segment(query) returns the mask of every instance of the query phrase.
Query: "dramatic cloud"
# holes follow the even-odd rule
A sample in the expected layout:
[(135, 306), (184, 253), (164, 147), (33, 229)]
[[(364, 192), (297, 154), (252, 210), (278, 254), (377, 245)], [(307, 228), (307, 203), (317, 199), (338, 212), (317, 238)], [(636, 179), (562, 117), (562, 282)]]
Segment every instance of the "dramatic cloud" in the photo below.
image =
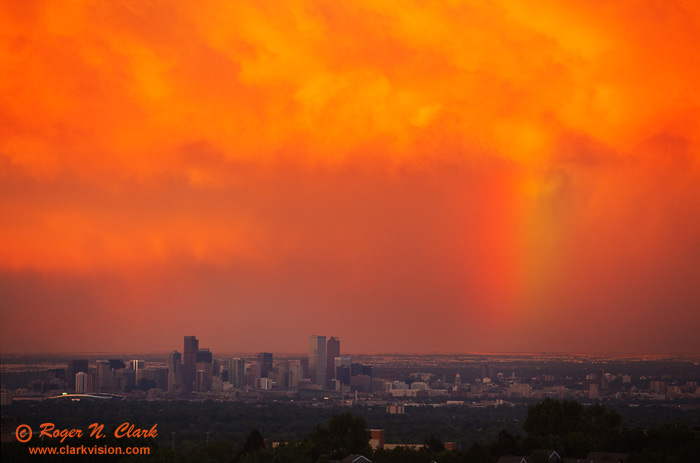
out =
[(349, 351), (577, 350), (582, 351), (699, 351), (700, 342), (693, 328), (700, 325), (700, 101), (699, 8), (693, 1), (637, 2), (414, 2), (360, 1), (344, 4), (287, 0), (268, 5), (242, 1), (6, 2), (0, 5), (0, 288), (3, 350), (164, 350), (180, 347), (182, 335), (195, 334), (215, 351), (304, 351), (308, 334), (339, 335)]

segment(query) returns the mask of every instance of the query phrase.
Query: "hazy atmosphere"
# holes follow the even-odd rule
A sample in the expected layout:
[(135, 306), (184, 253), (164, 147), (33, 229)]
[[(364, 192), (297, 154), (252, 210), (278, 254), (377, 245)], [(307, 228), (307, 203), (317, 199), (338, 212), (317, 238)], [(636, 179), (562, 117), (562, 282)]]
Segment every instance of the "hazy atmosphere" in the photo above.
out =
[(700, 352), (700, 53), (700, 13), (697, 2), (468, 2), (358, 1), (347, 4), (282, 0), (269, 7), (259, 2), (99, 2), (13, 1), (0, 3), (0, 330), (3, 352), (166, 351), (181, 347), (183, 335), (195, 335), (215, 352), (305, 352), (311, 333), (341, 337), (344, 352), (571, 351), (596, 352)]

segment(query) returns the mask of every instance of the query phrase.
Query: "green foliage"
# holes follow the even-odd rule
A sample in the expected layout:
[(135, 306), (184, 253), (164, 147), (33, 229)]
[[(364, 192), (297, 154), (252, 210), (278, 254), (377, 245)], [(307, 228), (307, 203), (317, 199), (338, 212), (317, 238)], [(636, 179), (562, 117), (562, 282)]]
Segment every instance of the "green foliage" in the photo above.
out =
[[(119, 461), (119, 463), (178, 463), (186, 461), (183, 456), (177, 452), (175, 452), (170, 449), (159, 448), (157, 449), (152, 449), (151, 454), (147, 455), (134, 455), (122, 457)], [(215, 461), (224, 462), (228, 460), (219, 459)]]
[(620, 427), (622, 420), (620, 415), (614, 411), (600, 404), (585, 406), (578, 402), (565, 400), (560, 402), (549, 398), (528, 408), (527, 416), (522, 428), (533, 437), (540, 437), (552, 435), (562, 436), (575, 432), (580, 432), (597, 436), (604, 435)]
[(471, 463), (495, 463), (497, 459), (489, 450), (487, 446), (479, 444), (478, 442), (474, 442), (467, 450), (466, 455), (466, 462)]
[(491, 444), (491, 453), (497, 457), (504, 456), (522, 455), (522, 444), (520, 438), (515, 436), (506, 430), (505, 429), (500, 431), (496, 441)]
[(378, 449), (374, 453), (372, 459), (373, 463), (392, 463), (396, 462), (409, 463), (426, 463), (426, 459), (424, 453), (419, 452), (411, 448), (403, 447), (397, 447), (391, 450)]
[(260, 432), (256, 428), (250, 432), (241, 450), (236, 457), (236, 461), (241, 461), (244, 456), (251, 455), (265, 448), (265, 442), (264, 438)]
[(328, 461), (332, 459), (341, 459), (353, 453), (370, 455), (371, 451), (369, 444), (369, 435), (366, 422), (363, 418), (354, 416), (349, 412), (331, 417), (327, 427), (319, 426), (309, 434), (308, 439), (301, 442), (292, 442), (274, 447), (265, 447), (263, 437), (258, 430), (253, 430), (249, 435), (236, 461), (240, 463), (312, 463)]
[(574, 401), (546, 399), (530, 407), (522, 428), (529, 434), (524, 449), (528, 451), (545, 448), (556, 449), (565, 457), (583, 458), (591, 449), (602, 448), (608, 448), (612, 445), (620, 446), (620, 427), (622, 420), (620, 415), (600, 404), (586, 406)]
[(655, 450), (659, 450), (665, 453), (670, 453), (689, 442), (698, 434), (692, 430), (687, 424), (681, 423), (664, 423), (647, 431), (647, 443), (646, 447)]
[[(426, 463), (432, 461), (439, 463), (462, 463), (467, 461), (465, 455), (457, 451), (448, 451), (443, 449), (437, 452), (431, 451), (424, 447), (420, 449), (415, 449), (411, 447), (405, 447), (401, 446), (390, 450), (379, 449), (374, 452), (372, 458), (373, 463)], [(487, 460), (483, 463), (492, 463), (487, 453)], [(481, 463), (476, 461), (473, 463)]]
[(330, 420), (327, 428), (319, 426), (309, 435), (309, 440), (312, 444), (314, 449), (314, 453), (318, 458), (322, 455), (327, 455), (332, 459), (341, 459), (350, 454), (369, 454), (371, 450), (369, 445), (370, 435), (367, 429), (367, 424), (365, 419), (361, 417), (355, 417), (349, 411), (339, 415), (334, 415)]
[(523, 429), (533, 437), (544, 437), (552, 435), (561, 436), (580, 429), (584, 408), (582, 404), (574, 401), (557, 401), (548, 398), (528, 408), (527, 416), (523, 425)]
[(430, 454), (436, 454), (445, 450), (445, 446), (443, 442), (431, 434), (426, 439), (424, 443), (424, 449)]
[(265, 447), (265, 443), (264, 438), (260, 432), (254, 428), (248, 436), (244, 445), (243, 450), (244, 453), (253, 453)]
[(252, 453), (246, 454), (240, 458), (239, 463), (314, 463), (315, 461), (311, 455), (310, 446), (306, 443), (293, 443), (276, 447), (267, 447), (256, 452)]
[[(600, 404), (586, 406), (576, 402), (546, 400), (526, 409), (497, 408), (473, 409), (456, 407), (414, 408), (409, 415), (387, 415), (383, 409), (362, 408), (362, 417), (348, 412), (332, 415), (339, 410), (296, 406), (292, 404), (255, 404), (204, 402), (160, 402), (70, 403), (50, 402), (12, 405), (12, 414), (22, 416), (22, 421), (33, 426), (51, 419), (60, 428), (85, 428), (86, 423), (104, 422), (109, 433), (121, 422), (128, 421), (142, 428), (158, 423), (159, 436), (152, 440), (117, 440), (108, 435), (104, 442), (113, 445), (149, 445), (153, 450), (150, 456), (104, 456), (105, 463), (173, 462), (178, 463), (322, 463), (343, 458), (352, 453), (364, 454), (375, 463), (427, 463), (434, 460), (438, 463), (494, 463), (502, 455), (527, 455), (538, 461), (542, 457), (532, 453), (539, 449), (553, 449), (566, 458), (584, 457), (591, 451), (625, 452), (631, 454), (629, 463), (677, 463), (695, 461), (700, 453), (700, 433), (689, 424), (698, 425), (700, 411), (681, 412), (657, 406), (641, 407), (630, 412), (647, 420), (641, 428), (622, 428), (620, 414)], [(367, 420), (375, 427), (387, 429), (387, 442), (425, 442), (424, 449), (400, 448), (370, 452)], [(2, 443), (2, 461), (27, 462), (37, 459), (29, 456), (25, 443)], [(453, 440), (468, 444), (461, 450), (445, 451), (442, 440)], [(289, 443), (275, 447), (265, 446), (262, 432), (276, 440), (285, 440)], [(37, 441), (36, 445), (55, 445), (50, 441)], [(521, 430), (516, 419), (526, 418)], [(175, 451), (170, 450), (174, 431)], [(687, 423), (673, 423), (670, 416)], [(327, 422), (326, 426), (313, 426), (319, 422)], [(206, 445), (208, 432), (211, 438), (210, 445)], [(629, 410), (622, 409), (629, 421)], [(51, 461), (74, 461), (58, 458)]]
[(536, 450), (530, 455), (530, 459), (528, 459), (528, 463), (548, 463), (548, 455), (546, 451), (542, 450)]

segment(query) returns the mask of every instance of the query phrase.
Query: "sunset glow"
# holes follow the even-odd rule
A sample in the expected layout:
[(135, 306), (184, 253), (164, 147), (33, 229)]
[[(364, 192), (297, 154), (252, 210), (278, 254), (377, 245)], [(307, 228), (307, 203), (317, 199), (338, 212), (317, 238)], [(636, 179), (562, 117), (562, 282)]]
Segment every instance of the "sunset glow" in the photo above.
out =
[(2, 348), (6, 351), (173, 350), (187, 334), (195, 334), (215, 351), (303, 352), (310, 333), (339, 335), (347, 352), (531, 351), (700, 352), (700, 74), (700, 8), (695, 1), (449, 1), (259, 2), (237, 1), (176, 2), (164, 1), (17, 1), (0, 3), (0, 283)]

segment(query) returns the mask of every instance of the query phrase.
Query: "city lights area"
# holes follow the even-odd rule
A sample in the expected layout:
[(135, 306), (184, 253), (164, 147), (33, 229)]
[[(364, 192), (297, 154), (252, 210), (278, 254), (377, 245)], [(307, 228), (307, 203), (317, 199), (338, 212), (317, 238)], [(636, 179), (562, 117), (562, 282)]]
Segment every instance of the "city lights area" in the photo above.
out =
[(341, 341), (338, 337), (313, 335), (308, 339), (309, 351), (303, 354), (261, 352), (252, 354), (220, 354), (201, 346), (197, 336), (185, 336), (182, 352), (103, 355), (95, 354), (6, 355), (2, 360), (3, 383), (2, 404), (50, 399), (91, 400), (216, 400), (250, 402), (280, 401), (318, 406), (354, 405), (385, 406), (390, 413), (399, 413), (407, 407), (456, 405), (469, 407), (512, 406), (517, 403), (546, 399), (572, 399), (588, 402), (604, 401), (624, 403), (632, 407), (647, 403), (689, 408), (700, 401), (700, 356), (548, 354), (542, 353), (398, 354), (354, 354), (341, 352)]
[[(130, 427), (144, 427), (151, 453), (146, 458), (175, 453), (194, 462), (203, 455), (230, 455), (233, 461), (315, 461), (326, 456), (342, 461), (349, 456), (375, 461), (496, 462), (516, 455), (528, 462), (542, 458), (543, 447), (548, 449), (547, 461), (571, 461), (572, 456), (596, 462), (615, 455), (616, 461), (657, 461), (639, 459), (646, 447), (633, 446), (629, 433), (641, 433), (648, 439), (656, 432), (681, 433), (691, 446), (697, 444), (700, 426), (700, 358), (691, 356), (518, 353), (409, 354), (405, 353), (353, 355), (342, 351), (339, 337), (310, 335), (306, 354), (264, 352), (221, 354), (202, 346), (197, 336), (185, 336), (182, 350), (167, 353), (79, 354), (17, 354), (2, 356), (3, 455), (14, 455), (19, 445), (17, 431), (26, 421), (32, 429), (43, 429), (48, 419), (73, 426), (98, 426), (108, 436)], [(350, 450), (330, 448), (324, 433), (337, 428), (360, 429), (360, 445)], [(556, 427), (556, 420), (568, 414), (567, 423), (579, 420), (578, 424), (545, 432), (564, 433), (555, 438), (536, 427)], [(117, 443), (110, 458), (121, 459), (126, 447), (144, 444), (128, 439)], [(587, 443), (567, 441), (585, 428)], [(53, 454), (52, 447), (31, 448), (33, 454)], [(40, 439), (39, 444), (50, 445), (51, 439)]]

